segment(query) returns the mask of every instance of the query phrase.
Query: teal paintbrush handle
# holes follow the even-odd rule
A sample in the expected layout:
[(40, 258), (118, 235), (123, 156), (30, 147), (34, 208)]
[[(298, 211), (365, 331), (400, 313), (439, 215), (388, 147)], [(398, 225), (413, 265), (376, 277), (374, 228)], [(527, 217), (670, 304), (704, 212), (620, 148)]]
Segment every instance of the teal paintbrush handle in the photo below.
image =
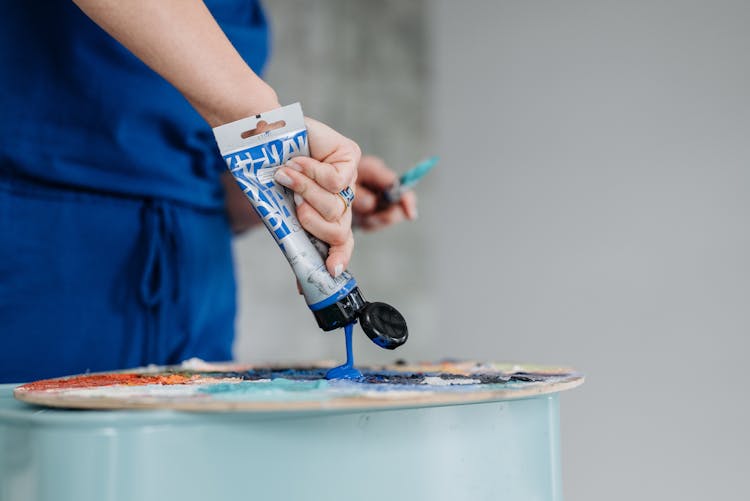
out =
[(438, 157), (432, 157), (421, 162), (400, 176), (396, 183), (383, 192), (382, 201), (378, 208), (384, 208), (391, 204), (398, 202), (404, 194), (413, 188), (434, 166), (438, 162)]

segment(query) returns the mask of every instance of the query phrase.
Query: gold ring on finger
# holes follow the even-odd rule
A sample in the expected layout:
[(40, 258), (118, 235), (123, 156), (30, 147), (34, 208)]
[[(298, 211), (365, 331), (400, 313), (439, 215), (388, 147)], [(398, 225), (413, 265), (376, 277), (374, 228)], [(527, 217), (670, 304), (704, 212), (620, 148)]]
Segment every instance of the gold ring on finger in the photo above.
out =
[(342, 212), (342, 216), (351, 205), (354, 198), (354, 192), (350, 187), (346, 187), (345, 189), (340, 191), (337, 195), (340, 197), (344, 204), (344, 207)]

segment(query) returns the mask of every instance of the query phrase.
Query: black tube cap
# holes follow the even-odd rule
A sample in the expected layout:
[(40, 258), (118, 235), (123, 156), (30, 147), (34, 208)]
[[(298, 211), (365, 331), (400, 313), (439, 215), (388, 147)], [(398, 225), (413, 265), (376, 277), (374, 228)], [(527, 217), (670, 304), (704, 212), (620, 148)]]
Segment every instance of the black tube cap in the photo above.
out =
[(356, 321), (360, 311), (367, 304), (358, 287), (355, 287), (348, 295), (336, 302), (324, 308), (313, 312), (319, 327), (325, 331), (330, 331), (347, 325)]
[(374, 343), (383, 348), (392, 350), (402, 345), (407, 341), (408, 335), (408, 331), (405, 319), (395, 308), (385, 303), (379, 302), (368, 303), (359, 311), (359, 321), (365, 333)]

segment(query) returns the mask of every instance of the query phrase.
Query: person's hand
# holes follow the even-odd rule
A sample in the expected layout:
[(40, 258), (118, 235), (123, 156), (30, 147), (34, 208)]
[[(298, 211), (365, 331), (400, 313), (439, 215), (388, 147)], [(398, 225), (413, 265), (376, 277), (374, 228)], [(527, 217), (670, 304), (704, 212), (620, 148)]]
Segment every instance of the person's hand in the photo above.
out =
[(398, 176), (380, 158), (372, 156), (363, 156), (359, 164), (355, 198), (352, 205), (355, 221), (358, 226), (367, 231), (379, 230), (400, 222), (406, 219), (414, 221), (417, 217), (417, 199), (414, 191), (407, 191), (398, 203), (382, 206), (382, 193), (396, 182)]
[(304, 229), (314, 236), (330, 245), (326, 266), (331, 275), (336, 277), (347, 268), (353, 251), (354, 243), (351, 227), (352, 219), (352, 212), (338, 193), (348, 187), (354, 189), (361, 153), (357, 144), (325, 125), (315, 120), (307, 118), (305, 120), (308, 133), (308, 141), (311, 157), (294, 157), (276, 172), (275, 179), (278, 183), (294, 191), (294, 196), (297, 207), (297, 217)]

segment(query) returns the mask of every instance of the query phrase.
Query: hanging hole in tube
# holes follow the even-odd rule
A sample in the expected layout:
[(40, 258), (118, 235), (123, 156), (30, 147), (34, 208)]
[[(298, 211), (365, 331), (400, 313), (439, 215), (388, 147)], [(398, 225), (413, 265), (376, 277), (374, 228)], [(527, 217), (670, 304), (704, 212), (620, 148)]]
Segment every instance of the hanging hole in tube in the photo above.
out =
[(264, 133), (270, 131), (284, 127), (286, 124), (286, 122), (282, 120), (271, 123), (262, 120), (256, 123), (256, 128), (242, 132), (241, 134), (241, 138), (244, 139)]

